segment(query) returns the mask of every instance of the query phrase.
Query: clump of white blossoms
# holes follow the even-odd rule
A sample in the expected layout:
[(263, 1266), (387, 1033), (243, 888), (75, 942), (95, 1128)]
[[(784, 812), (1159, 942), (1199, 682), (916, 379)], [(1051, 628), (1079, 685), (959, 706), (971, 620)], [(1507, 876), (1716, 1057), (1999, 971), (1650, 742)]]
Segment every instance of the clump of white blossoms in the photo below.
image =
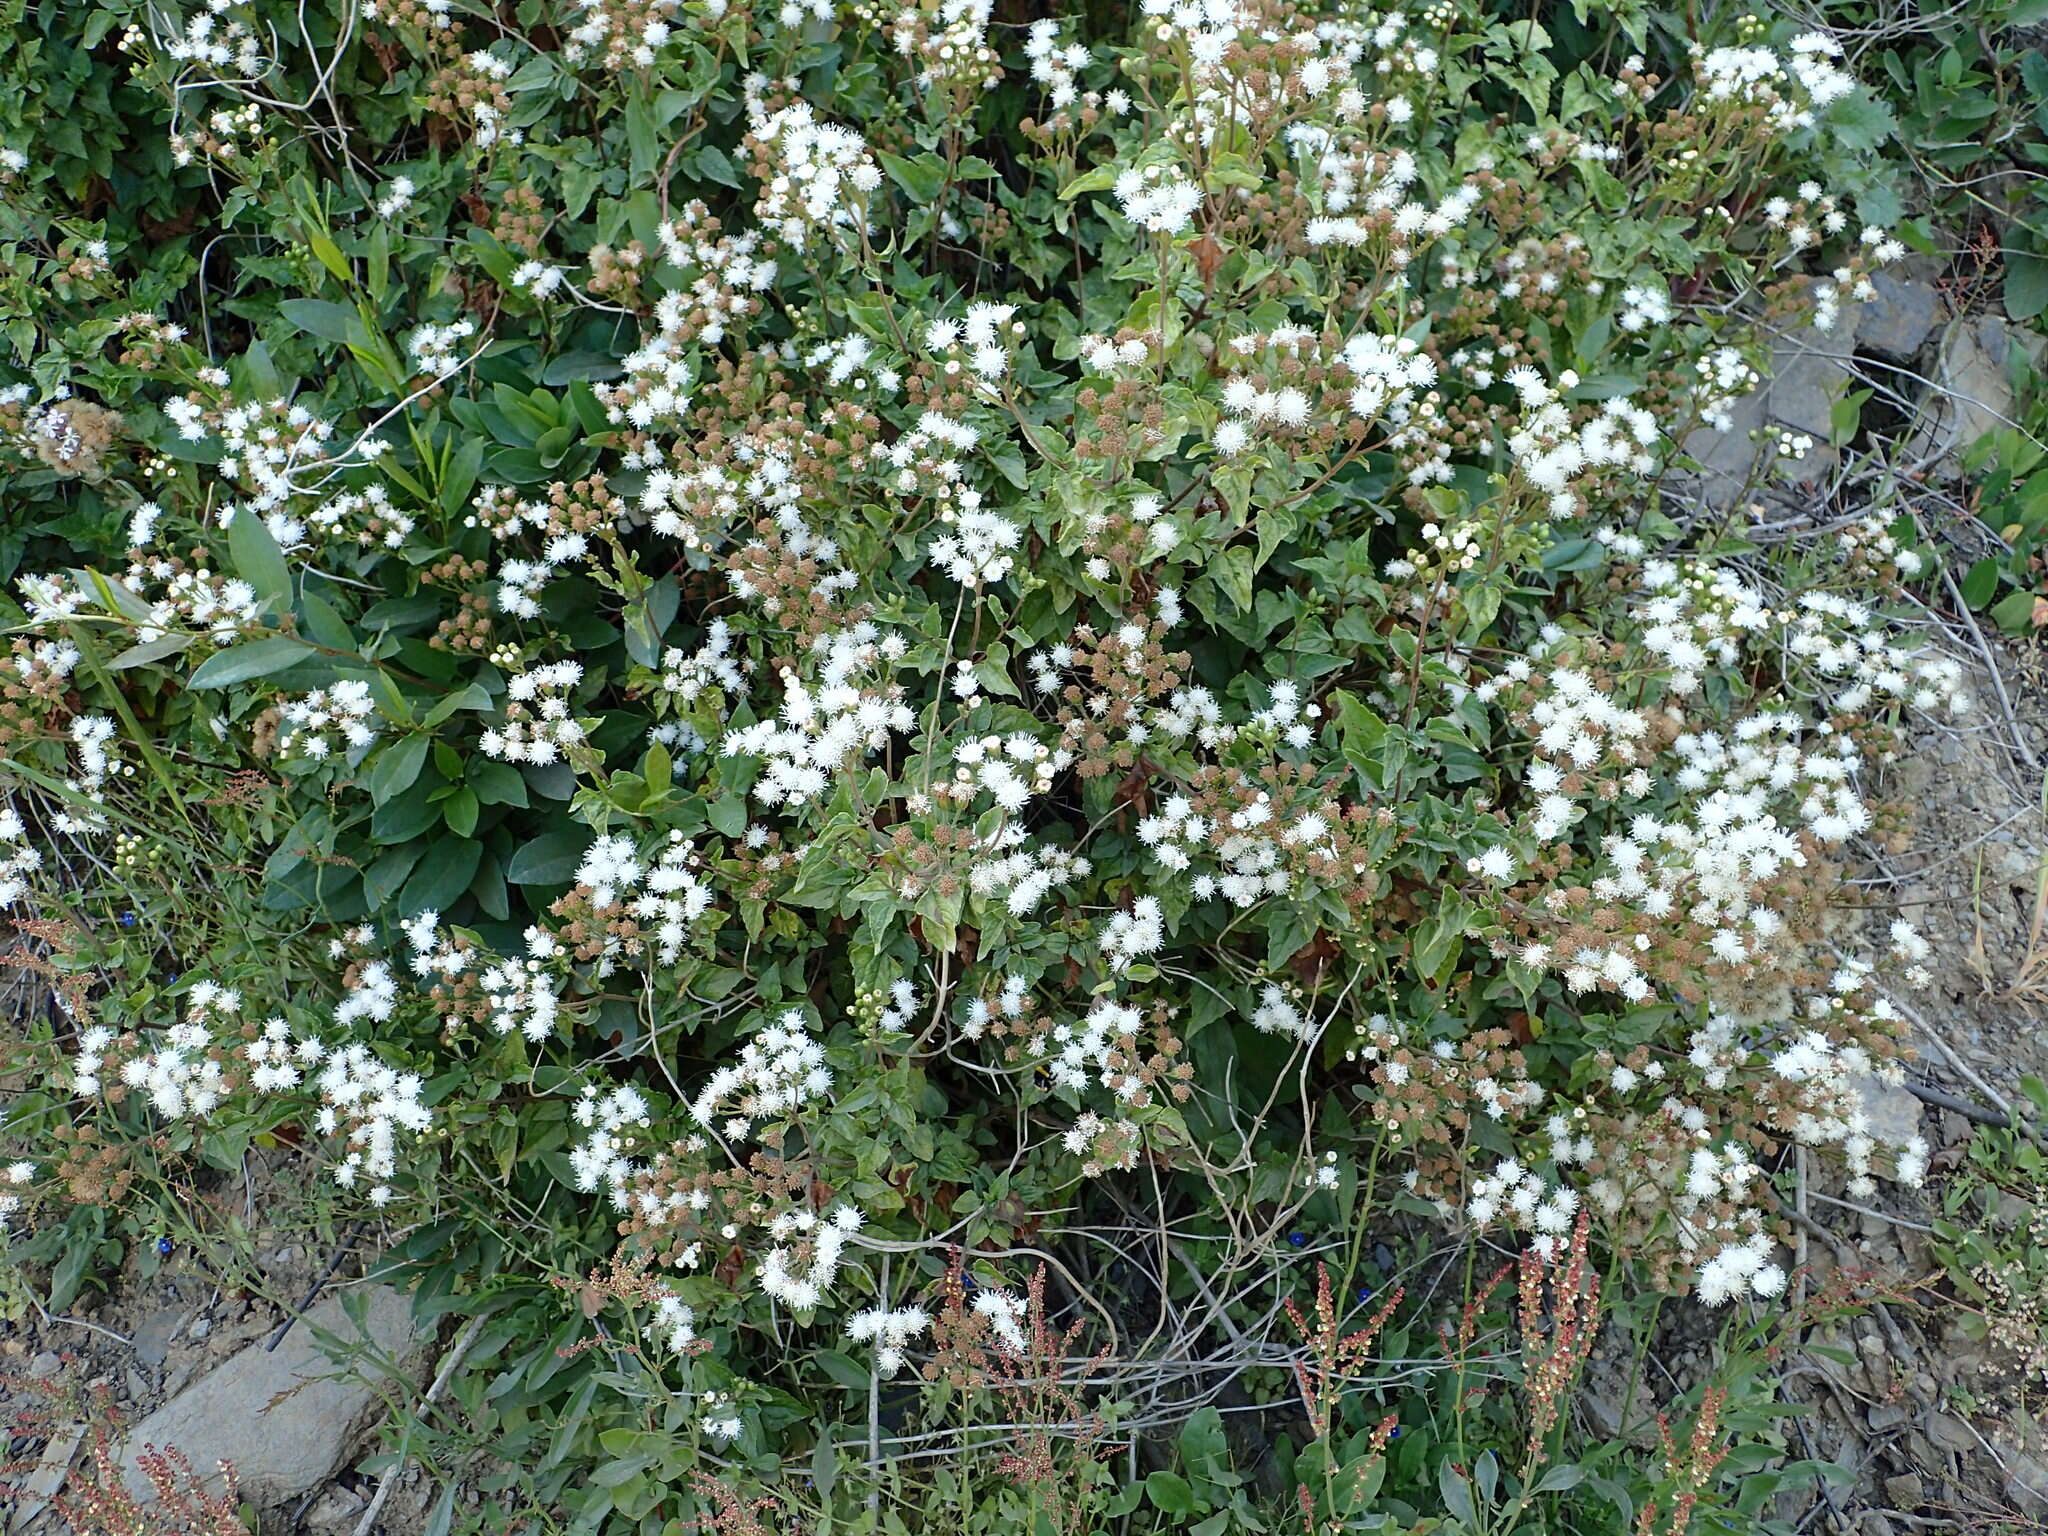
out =
[(1202, 203), (1203, 190), (1177, 169), (1156, 165), (1125, 170), (1118, 178), (1113, 191), (1125, 216), (1143, 230), (1167, 235), (1177, 234), (1188, 226)]
[(573, 1112), (573, 1120), (586, 1134), (570, 1148), (570, 1161), (577, 1190), (588, 1193), (604, 1188), (616, 1209), (628, 1209), (627, 1187), (638, 1168), (631, 1155), (641, 1142), (638, 1135), (651, 1125), (651, 1109), (643, 1094), (628, 1084), (601, 1096), (594, 1085), (586, 1085)]
[(360, 754), (377, 740), (376, 710), (369, 683), (346, 678), (325, 689), (318, 689), (284, 706), (277, 743), (280, 753), (323, 760), (337, 753)]
[(758, 1121), (778, 1119), (825, 1095), (832, 1085), (832, 1072), (825, 1062), (824, 1048), (809, 1035), (802, 1011), (791, 1008), (745, 1043), (737, 1063), (717, 1068), (690, 1104), (690, 1114), (701, 1125), (735, 1141), (749, 1136)]
[[(810, 104), (798, 101), (769, 113), (750, 91), (750, 136), (771, 158), (772, 167), (755, 206), (755, 215), (792, 249), (803, 252), (812, 233), (864, 228), (869, 197), (882, 185), (882, 176), (860, 135), (842, 126), (818, 121)], [(767, 83), (752, 76), (748, 85)]]
[(862, 754), (882, 750), (892, 732), (909, 732), (916, 722), (900, 684), (878, 679), (907, 653), (907, 643), (898, 635), (882, 637), (871, 622), (821, 639), (817, 683), (807, 686), (794, 669), (783, 669), (784, 695), (779, 720), (770, 719), (730, 732), (720, 745), (724, 754), (765, 758), (765, 768), (750, 791), (763, 805), (797, 807), (826, 794), (836, 774), (855, 763)]
[(543, 765), (557, 761), (586, 742), (585, 725), (570, 714), (570, 692), (583, 680), (583, 666), (570, 660), (545, 664), (514, 675), (507, 682), (504, 724), (486, 730), (478, 743), (486, 755), (510, 762)]
[(878, 1306), (858, 1312), (848, 1321), (846, 1336), (855, 1343), (873, 1343), (876, 1347), (876, 1370), (885, 1379), (895, 1376), (907, 1361), (906, 1351), (911, 1343), (929, 1329), (931, 1319), (923, 1308), (912, 1305), (893, 1309)]

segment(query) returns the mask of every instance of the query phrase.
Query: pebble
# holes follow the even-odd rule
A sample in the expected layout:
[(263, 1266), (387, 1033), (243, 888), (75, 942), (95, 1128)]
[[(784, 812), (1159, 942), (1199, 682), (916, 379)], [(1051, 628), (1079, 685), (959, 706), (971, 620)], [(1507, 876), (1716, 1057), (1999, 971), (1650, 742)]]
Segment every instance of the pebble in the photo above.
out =
[(61, 1357), (53, 1352), (45, 1351), (36, 1355), (31, 1361), (27, 1369), (27, 1374), (33, 1379), (46, 1379), (57, 1373), (62, 1364)]
[(205, 1317), (201, 1317), (193, 1323), (188, 1331), (188, 1337), (194, 1340), (204, 1340), (210, 1334), (212, 1326), (211, 1320)]
[(1867, 1416), (1868, 1425), (1873, 1431), (1880, 1432), (1894, 1428), (1906, 1422), (1910, 1416), (1903, 1406), (1892, 1403), (1881, 1403), (1871, 1409)]

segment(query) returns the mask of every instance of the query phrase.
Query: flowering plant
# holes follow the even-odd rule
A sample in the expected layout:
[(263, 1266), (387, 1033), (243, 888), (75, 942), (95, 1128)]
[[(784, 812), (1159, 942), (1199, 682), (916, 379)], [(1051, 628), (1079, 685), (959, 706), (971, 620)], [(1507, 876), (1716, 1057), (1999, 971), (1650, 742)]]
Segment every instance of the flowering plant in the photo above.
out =
[[(0, 892), (57, 1004), (24, 1038), (36, 1076), (9, 1109), (17, 1226), (281, 1141), (418, 1263), (480, 1220), (547, 1229), (528, 1281), (604, 1271), (585, 1303), (624, 1315), (673, 1436), (765, 1475), (848, 1385), (869, 1398), (869, 1462), (1057, 1342), (1045, 1310), (1092, 1330), (1092, 1386), (1053, 1393), (1058, 1415), (1172, 1421), (1219, 1352), (1251, 1365), (1296, 1347), (1278, 1306), (1242, 1313), (1307, 1248), (1358, 1291), (1381, 1223), (1410, 1216), (1583, 1273), (1587, 1249), (1715, 1305), (1787, 1290), (1772, 1176), (1788, 1144), (1839, 1154), (1856, 1182), (1919, 1178), (1928, 1149), (1882, 1139), (1862, 1095), (1900, 1072), (1900, 1011), (1926, 946), (1903, 922), (1871, 943), (1841, 920), (1844, 861), (1897, 820), (1879, 785), (1902, 726), (1970, 707), (1957, 667), (1907, 634), (1891, 601), (1923, 568), (1911, 526), (1867, 515), (1794, 588), (1673, 486), (1759, 375), (1767, 326), (1833, 323), (1902, 252), (1866, 96), (1830, 35), (1742, 16), (1691, 39), (1624, 7), (1615, 68), (1591, 32), (1442, 0), (1415, 11), (1149, 0), (1107, 39), (1054, 18), (1001, 27), (987, 5), (638, 0), (489, 9), (389, 0), (278, 26), (270, 5), (213, 0), (181, 16), (133, 7), (121, 88), (163, 116), (168, 180), (261, 227), (222, 315), (191, 309), (204, 256), (135, 285), (52, 165), (14, 154), (19, 250), (63, 303), (29, 314), (0, 416), (15, 497), (68, 497), (77, 556), (22, 568), (1, 718)], [(670, 1497), (658, 1454), (627, 1438), (613, 1479), (548, 1497), (636, 1520)], [(115, 910), (181, 926), (174, 965), (134, 953)], [(236, 894), (195, 913), (153, 860)]]

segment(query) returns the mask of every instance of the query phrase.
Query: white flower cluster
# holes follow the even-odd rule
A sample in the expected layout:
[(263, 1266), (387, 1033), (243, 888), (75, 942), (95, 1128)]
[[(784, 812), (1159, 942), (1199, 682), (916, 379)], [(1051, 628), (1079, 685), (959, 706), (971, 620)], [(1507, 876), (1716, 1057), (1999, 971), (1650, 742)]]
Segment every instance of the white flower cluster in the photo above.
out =
[[(1655, 450), (1663, 437), (1654, 414), (1621, 395), (1603, 401), (1598, 412), (1574, 428), (1570, 408), (1534, 368), (1519, 364), (1505, 375), (1516, 390), (1524, 412), (1517, 428), (1508, 438), (1509, 451), (1526, 482), (1545, 495), (1550, 516), (1570, 518), (1588, 510), (1581, 480), (1604, 469), (1623, 470), (1642, 477), (1656, 469)], [(1576, 373), (1568, 369), (1558, 378), (1558, 389), (1569, 391), (1580, 382)]]
[(547, 664), (514, 675), (507, 682), (506, 721), (483, 732), (478, 745), (487, 756), (514, 763), (548, 764), (559, 760), (564, 753), (585, 743), (585, 726), (570, 714), (569, 694), (583, 678), (582, 664), (566, 660)]
[(821, 639), (822, 660), (816, 685), (807, 688), (793, 668), (782, 671), (784, 697), (779, 719), (770, 719), (729, 733), (722, 742), (722, 753), (766, 758), (766, 766), (751, 791), (764, 805), (800, 807), (828, 792), (834, 775), (866, 753), (882, 750), (891, 732), (909, 732), (915, 721), (900, 684), (870, 682), (871, 675), (902, 660), (909, 646), (898, 634), (881, 639), (875, 625), (864, 623)]
[(1063, 23), (1057, 19), (1041, 17), (1033, 22), (1026, 36), (1025, 53), (1030, 62), (1031, 78), (1046, 89), (1050, 106), (1057, 111), (1073, 104), (1079, 94), (1075, 75), (1091, 62), (1090, 50), (1080, 43), (1061, 44), (1058, 37)]
[(1021, 1355), (1027, 1348), (1027, 1340), (1021, 1326), (1029, 1307), (1025, 1299), (1003, 1289), (983, 1287), (976, 1290), (971, 1306), (974, 1313), (988, 1321), (1000, 1346), (1012, 1353)]
[(1123, 1102), (1143, 1103), (1150, 1094), (1141, 1076), (1127, 1068), (1119, 1042), (1123, 1036), (1139, 1033), (1143, 1017), (1137, 1008), (1102, 997), (1079, 1025), (1057, 1024), (1044, 1042), (1048, 1054), (1044, 1063), (1055, 1086), (1083, 1090), (1093, 1082), (1112, 1088)]
[(811, 105), (798, 101), (768, 114), (750, 97), (751, 137), (776, 155), (775, 172), (764, 182), (754, 213), (791, 249), (803, 251), (812, 232), (864, 227), (871, 197), (881, 186), (882, 176), (860, 135), (842, 126), (818, 122)]
[[(926, 327), (925, 344), (947, 376), (957, 376), (964, 362), (982, 386), (989, 388), (1009, 370), (1009, 355), (1006, 342), (1020, 339), (1026, 334), (1023, 323), (1015, 319), (1016, 305), (983, 300), (970, 304), (962, 321), (936, 319)], [(958, 446), (972, 446), (971, 441)]]
[[(757, 1277), (765, 1294), (801, 1312), (815, 1308), (829, 1290), (841, 1266), (848, 1237), (862, 1226), (863, 1217), (855, 1207), (841, 1204), (822, 1219), (809, 1209), (799, 1208), (778, 1213), (769, 1226), (769, 1234), (776, 1244), (763, 1260)], [(809, 1267), (800, 1271), (792, 1267), (797, 1261), (790, 1248), (796, 1242), (806, 1243), (811, 1249)]]
[(1268, 983), (1262, 991), (1258, 1005), (1251, 1014), (1251, 1022), (1260, 1032), (1304, 1039), (1309, 1033), (1311, 1024), (1279, 984)]
[(32, 841), (18, 809), (10, 801), (0, 806), (0, 909), (15, 906), (30, 892), (29, 877), (43, 865), (42, 854)]
[(727, 1115), (719, 1129), (726, 1138), (736, 1140), (749, 1136), (756, 1121), (777, 1119), (827, 1094), (833, 1079), (821, 1045), (809, 1035), (802, 1011), (790, 1008), (776, 1022), (766, 1025), (743, 1047), (738, 1064), (717, 1068), (689, 1107), (694, 1120), (708, 1129), (722, 1112)]
[(476, 332), (474, 321), (464, 318), (444, 325), (423, 324), (414, 329), (406, 338), (405, 346), (417, 372), (421, 374), (443, 375), (454, 371), (460, 364), (459, 351), (462, 343)]
[(931, 1321), (923, 1308), (912, 1305), (895, 1309), (876, 1307), (857, 1312), (849, 1321), (846, 1332), (848, 1338), (857, 1343), (874, 1343), (876, 1347), (876, 1370), (883, 1379), (894, 1377), (907, 1361), (906, 1351), (911, 1342), (928, 1330)]
[(116, 733), (113, 721), (103, 715), (75, 716), (68, 730), (79, 761), (78, 773), (65, 781), (65, 787), (72, 797), (51, 819), (56, 830), (77, 837), (106, 831), (108, 823), (103, 811), (105, 786), (110, 777), (133, 770), (117, 762), (110, 747)]
[(585, 1085), (572, 1117), (585, 1134), (571, 1149), (569, 1156), (577, 1190), (587, 1193), (606, 1188), (616, 1209), (628, 1210), (627, 1186), (640, 1167), (629, 1155), (637, 1140), (633, 1132), (646, 1130), (651, 1124), (650, 1106), (638, 1090), (626, 1084), (601, 1097), (595, 1085)]
[(1124, 214), (1142, 230), (1171, 235), (1186, 229), (1203, 202), (1203, 189), (1189, 179), (1177, 168), (1155, 165), (1124, 170), (1116, 180), (1113, 191)]
[(369, 684), (358, 679), (345, 679), (285, 704), (277, 742), (279, 753), (325, 760), (340, 750), (343, 754), (359, 754), (373, 744), (378, 735), (375, 708)]
[(412, 516), (393, 504), (384, 485), (374, 484), (364, 488), (335, 495), (307, 514), (303, 522), (276, 514), (271, 519), (271, 530), (282, 548), (290, 549), (316, 535), (321, 543), (351, 545), (360, 549), (400, 550), (416, 528)]
[[(35, 1163), (25, 1160), (11, 1162), (5, 1169), (5, 1184), (17, 1188), (32, 1183), (36, 1173)], [(5, 1233), (10, 1229), (13, 1216), (21, 1209), (24, 1202), (23, 1197), (12, 1192), (10, 1188), (0, 1191), (0, 1233)]]
[(1571, 1230), (1581, 1201), (1577, 1191), (1565, 1185), (1551, 1182), (1512, 1158), (1498, 1161), (1492, 1173), (1474, 1180), (1467, 1209), (1474, 1221), (1483, 1227), (1496, 1221), (1537, 1234), (1532, 1245), (1541, 1257), (1548, 1258)]
[(667, 648), (662, 657), (662, 688), (684, 703), (695, 702), (707, 687), (715, 687), (736, 698), (744, 694), (752, 660), (735, 650), (732, 631), (726, 619), (718, 618), (710, 622), (703, 645), (690, 654), (677, 647)]
[(367, 1195), (373, 1205), (386, 1205), (394, 1194), (388, 1182), (395, 1174), (399, 1132), (422, 1133), (431, 1126), (431, 1114), (419, 1100), (424, 1082), (418, 1073), (400, 1071), (383, 1063), (364, 1045), (354, 1044), (328, 1052), (316, 1083), (323, 1103), (315, 1122), (322, 1135), (344, 1130), (348, 1151), (333, 1172), (338, 1185), (352, 1190), (362, 1179), (372, 1181)]
[[(219, 644), (231, 643), (259, 619), (263, 604), (247, 581), (221, 576), (205, 568), (177, 569), (170, 561), (151, 558), (129, 567), (128, 583), (147, 604), (147, 613), (139, 617), (135, 632), (138, 643), (149, 643), (172, 633), (194, 633)], [(161, 579), (162, 589), (151, 596), (146, 584)]]
[(206, 8), (188, 19), (180, 32), (158, 37), (158, 43), (166, 57), (180, 62), (201, 65), (209, 71), (229, 71), (247, 81), (257, 81), (270, 67), (254, 29), (244, 20), (230, 15), (231, 0), (207, 0)]
[(1695, 49), (1694, 76), (1702, 100), (1711, 103), (1727, 102), (1765, 107), (1768, 124), (1781, 135), (1814, 126), (1820, 112), (1855, 89), (1856, 79), (1833, 62), (1843, 54), (1840, 44), (1826, 34), (1811, 31), (1795, 39), (1783, 55), (1765, 46)]
[[(643, 862), (630, 838), (618, 835), (600, 836), (593, 842), (576, 874), (577, 884), (592, 887), (593, 901), (601, 907), (619, 902), (653, 939), (659, 963), (672, 966), (679, 958), (691, 925), (711, 909), (714, 891), (697, 876), (698, 852), (680, 831), (670, 831), (652, 862)], [(608, 975), (620, 941), (612, 934), (595, 970), (600, 977)]]
[[(217, 432), (221, 442), (220, 474), (251, 487), (251, 507), (259, 513), (269, 513), (305, 491), (296, 478), (328, 466), (328, 445), (334, 437), (334, 426), (303, 405), (279, 397), (266, 403), (229, 406), (218, 414)], [(210, 435), (200, 407), (183, 397), (165, 401), (164, 409), (187, 441), (203, 441)], [(224, 525), (231, 524), (237, 509), (229, 508), (221, 518)], [(357, 444), (357, 452), (374, 455), (374, 444)]]
[(1142, 896), (1135, 899), (1131, 908), (1114, 913), (1105, 925), (1101, 940), (1102, 952), (1113, 970), (1124, 971), (1135, 961), (1162, 948), (1165, 941), (1163, 909), (1157, 897)]
[(967, 495), (979, 500), (978, 493), (967, 491), (959, 510), (947, 509), (940, 512), (940, 521), (951, 530), (933, 539), (929, 554), (929, 562), (958, 584), (975, 589), (1008, 576), (1023, 532), (1019, 524), (997, 513), (964, 504)]
[[(172, 1120), (189, 1114), (202, 1119), (217, 1108), (230, 1087), (215, 1043), (213, 1025), (231, 1029), (238, 1024), (242, 1000), (239, 992), (202, 979), (189, 991), (185, 1018), (165, 1031), (160, 1046), (122, 1062), (120, 1077), (125, 1086), (146, 1095), (157, 1114)], [(74, 1090), (82, 1094), (97, 1091), (97, 1061), (92, 1036), (105, 1036), (102, 1030), (87, 1030), (78, 1061)]]

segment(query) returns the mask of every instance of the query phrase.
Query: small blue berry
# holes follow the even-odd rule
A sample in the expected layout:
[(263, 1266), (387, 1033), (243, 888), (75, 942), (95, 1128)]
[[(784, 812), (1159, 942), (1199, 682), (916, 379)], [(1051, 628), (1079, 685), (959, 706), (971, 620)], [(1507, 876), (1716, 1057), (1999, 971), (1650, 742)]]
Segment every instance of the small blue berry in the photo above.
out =
[(1372, 1288), (1368, 1287), (1359, 1289), (1358, 1298), (1361, 1303), (1369, 1303), (1375, 1294)]
[(173, 1242), (168, 1236), (158, 1238), (156, 1245), (158, 1253), (163, 1256), (168, 1256), (173, 1252), (174, 1246)]
[(1398, 1439), (1402, 1432), (1401, 1426), (1395, 1426), (1390, 1433), (1389, 1439)]
[(125, 910), (119, 916), (119, 925), (123, 928), (132, 928), (136, 926), (137, 920), (133, 911)]
[(1300, 1232), (1289, 1233), (1288, 1242), (1296, 1248), (1304, 1247), (1308, 1240), (1306, 1235)]

